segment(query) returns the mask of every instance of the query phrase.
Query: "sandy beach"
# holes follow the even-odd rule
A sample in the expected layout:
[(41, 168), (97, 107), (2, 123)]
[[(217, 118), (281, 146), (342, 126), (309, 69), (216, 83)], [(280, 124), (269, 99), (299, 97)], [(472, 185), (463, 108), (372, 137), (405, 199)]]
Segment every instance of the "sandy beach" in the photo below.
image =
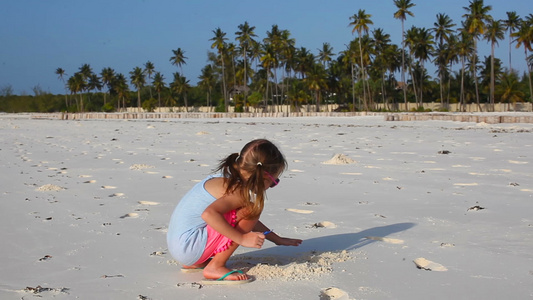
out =
[[(442, 121), (387, 122), (380, 116), (323, 118), (319, 117), (281, 118), (119, 120), (34, 120), (25, 115), (0, 114), (1, 258), (0, 299), (368, 299), (531, 299), (533, 293), (533, 124), (494, 124)], [(254, 282), (237, 286), (203, 286), (197, 282), (202, 279), (202, 273), (181, 273), (179, 264), (167, 252), (165, 235), (172, 210), (186, 191), (211, 172), (220, 159), (256, 138), (268, 138), (279, 146), (289, 162), (289, 169), (280, 177), (281, 183), (269, 192), (261, 220), (281, 235), (305, 240), (300, 247), (279, 247), (267, 242), (262, 249), (239, 248), (228, 266), (245, 270), (256, 278)]]

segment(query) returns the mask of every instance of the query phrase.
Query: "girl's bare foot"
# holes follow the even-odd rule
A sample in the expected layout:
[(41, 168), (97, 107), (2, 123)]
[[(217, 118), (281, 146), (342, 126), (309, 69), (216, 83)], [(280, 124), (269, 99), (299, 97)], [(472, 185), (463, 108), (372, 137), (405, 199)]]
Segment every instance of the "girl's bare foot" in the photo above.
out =
[[(220, 278), (229, 272), (231, 272), (232, 271), (224, 266), (220, 267), (210, 266), (212, 265), (207, 265), (204, 269), (203, 274), (206, 279), (218, 279)], [(246, 280), (250, 278), (245, 274), (238, 273), (234, 273), (226, 277), (224, 280)]]

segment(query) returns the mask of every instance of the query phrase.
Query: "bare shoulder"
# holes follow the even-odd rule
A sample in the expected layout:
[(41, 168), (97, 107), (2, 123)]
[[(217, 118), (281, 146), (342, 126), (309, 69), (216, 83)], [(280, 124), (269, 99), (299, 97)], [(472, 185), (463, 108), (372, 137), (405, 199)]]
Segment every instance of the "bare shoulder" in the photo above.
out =
[(218, 206), (222, 205), (224, 211), (228, 211), (232, 209), (238, 209), (242, 204), (242, 200), (240, 194), (236, 192), (228, 194), (226, 192), (226, 187), (225, 180), (220, 177), (216, 177), (206, 181), (204, 186), (207, 192), (210, 193), (213, 197), (217, 199), (212, 205)]
[(204, 186), (208, 193), (212, 195), (215, 198), (220, 198), (224, 195), (226, 190), (226, 186), (224, 178), (220, 177), (214, 177), (205, 182)]

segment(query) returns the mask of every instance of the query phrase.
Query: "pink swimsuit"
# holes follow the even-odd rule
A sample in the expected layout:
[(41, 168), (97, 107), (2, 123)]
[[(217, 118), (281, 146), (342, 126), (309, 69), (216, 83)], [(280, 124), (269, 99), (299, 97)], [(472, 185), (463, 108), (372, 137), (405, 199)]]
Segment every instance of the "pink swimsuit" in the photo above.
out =
[[(227, 250), (229, 246), (231, 246), (233, 241), (215, 230), (207, 224), (206, 228), (208, 235), (207, 243), (203, 254), (199, 260), (194, 264), (200, 264), (206, 261), (213, 256), (218, 253)], [(229, 224), (234, 228), (236, 224), (236, 211), (232, 210), (224, 215)]]

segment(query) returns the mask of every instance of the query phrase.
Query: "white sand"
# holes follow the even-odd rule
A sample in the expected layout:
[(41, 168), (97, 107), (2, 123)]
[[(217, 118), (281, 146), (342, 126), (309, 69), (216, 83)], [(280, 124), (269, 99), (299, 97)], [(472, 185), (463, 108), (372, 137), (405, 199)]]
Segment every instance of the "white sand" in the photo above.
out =
[[(407, 299), (525, 299), (533, 297), (533, 124), (482, 124), (435, 121), (419, 122), (385, 122), (382, 117), (330, 118), (144, 120), (132, 121), (61, 121), (29, 120), (27, 116), (0, 114), (0, 210), (2, 214), (0, 221), (0, 299)], [(183, 194), (212, 170), (223, 156), (238, 150), (253, 138), (268, 138), (280, 146), (289, 163), (289, 168), (281, 177), (280, 185), (270, 190), (262, 220), (279, 234), (305, 240), (300, 247), (277, 247), (268, 242), (262, 250), (240, 248), (230, 263), (231, 267), (244, 269), (258, 278), (255, 282), (239, 286), (215, 287), (198, 285), (202, 273), (181, 273), (179, 265), (167, 253), (165, 235), (170, 214)]]

